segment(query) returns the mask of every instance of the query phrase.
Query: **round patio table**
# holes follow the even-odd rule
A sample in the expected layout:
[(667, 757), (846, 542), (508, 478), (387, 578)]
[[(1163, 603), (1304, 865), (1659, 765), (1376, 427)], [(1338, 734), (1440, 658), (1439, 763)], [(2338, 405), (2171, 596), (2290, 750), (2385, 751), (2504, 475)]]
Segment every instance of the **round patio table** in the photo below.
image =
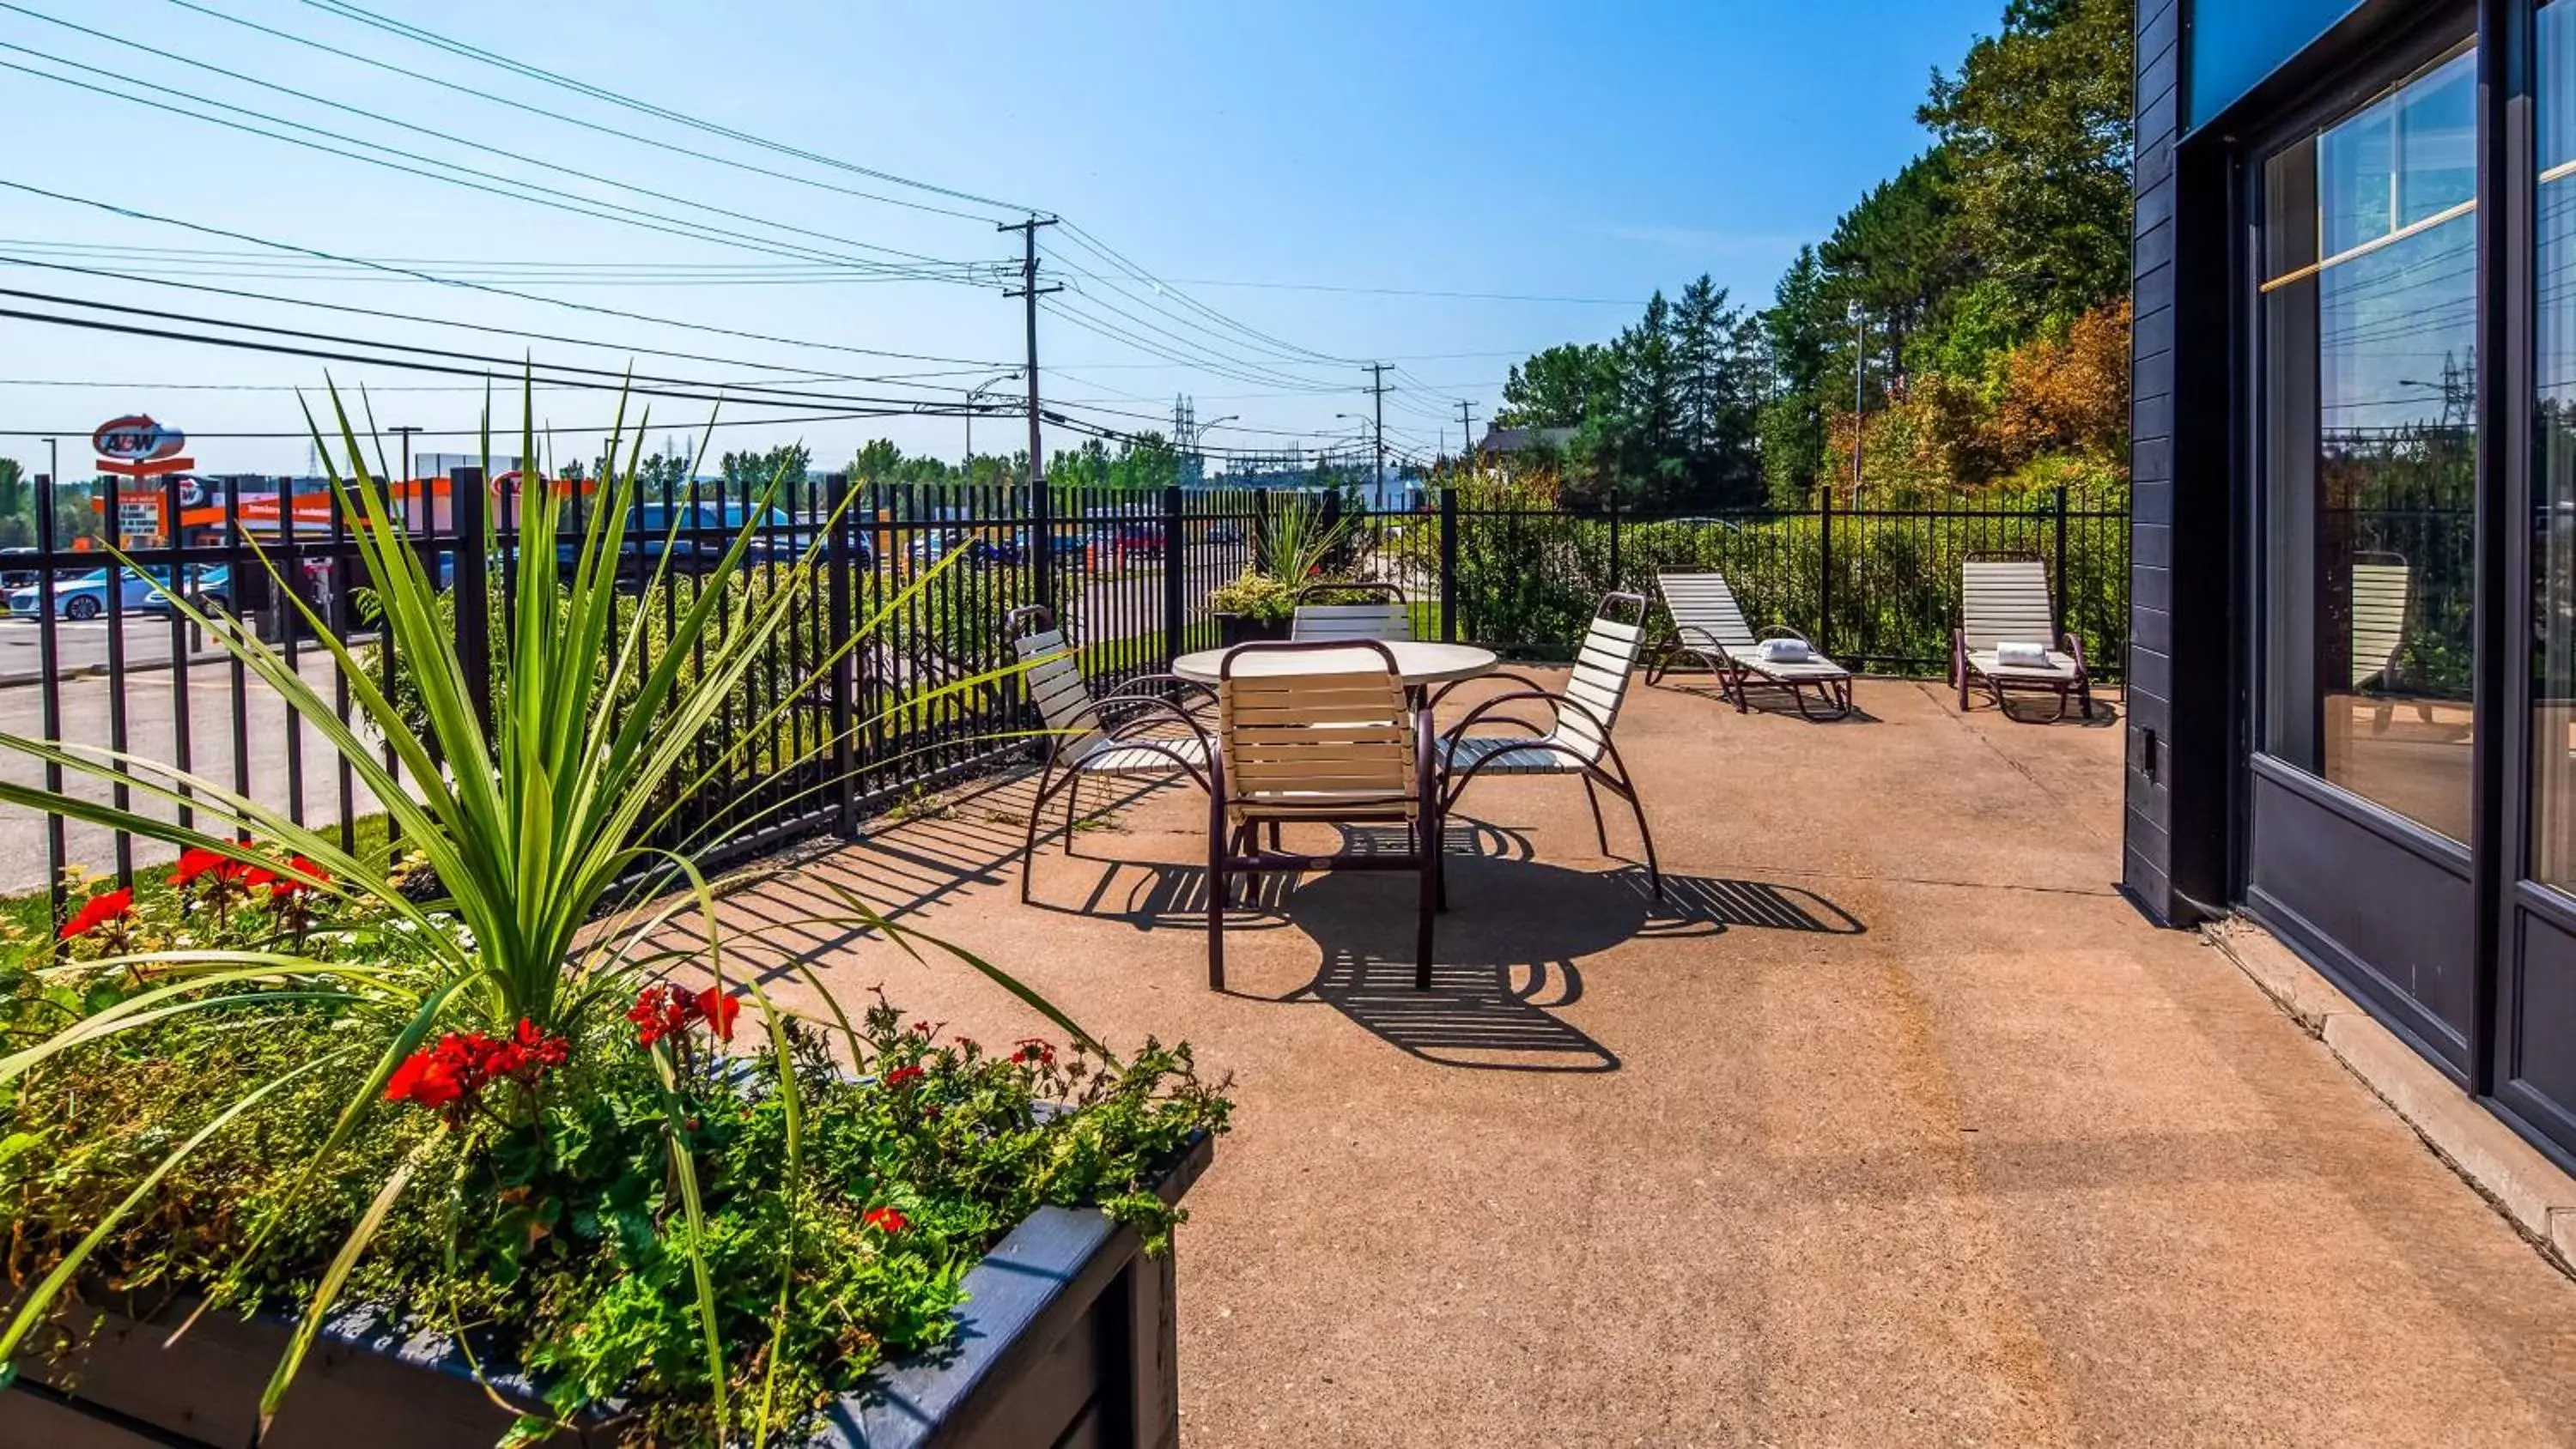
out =
[[(1380, 641), (1392, 654), (1404, 683), (1410, 689), (1482, 676), (1495, 670), (1499, 661), (1492, 651), (1467, 645), (1433, 642), (1392, 640)], [(1256, 651), (1238, 662), (1234, 677), (1349, 671), (1360, 673), (1376, 663), (1367, 649), (1356, 648), (1332, 651)], [(1220, 648), (1189, 653), (1174, 660), (1171, 671), (1180, 678), (1216, 685), (1228, 650)]]

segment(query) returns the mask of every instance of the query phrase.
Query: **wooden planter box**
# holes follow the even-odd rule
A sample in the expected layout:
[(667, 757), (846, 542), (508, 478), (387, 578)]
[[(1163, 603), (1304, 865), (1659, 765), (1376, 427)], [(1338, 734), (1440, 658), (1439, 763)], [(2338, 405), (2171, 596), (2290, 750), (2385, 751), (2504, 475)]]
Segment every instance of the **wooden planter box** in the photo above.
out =
[(1217, 613), (1214, 617), (1219, 625), (1220, 647), (1230, 648), (1248, 642), (1289, 639), (1294, 620), (1265, 621), (1248, 615)]
[[(815, 1443), (850, 1449), (1017, 1449), (1021, 1446), (1128, 1446), (1169, 1449), (1179, 1437), (1173, 1258), (1146, 1258), (1135, 1234), (1094, 1210), (1045, 1207), (1025, 1219), (968, 1273), (958, 1336), (940, 1354), (879, 1365), (864, 1388), (827, 1412)], [(18, 1384), (0, 1397), (0, 1449), (142, 1449), (146, 1446), (241, 1446), (251, 1441), (258, 1398), (292, 1330), (290, 1321), (209, 1314), (172, 1348), (161, 1343), (194, 1303), (167, 1299), (111, 1305), (85, 1348), (61, 1363), (24, 1362)], [(307, 1358), (262, 1449), (490, 1449), (513, 1420), (472, 1378), (464, 1359), (444, 1336), (396, 1337), (361, 1309), (332, 1322)], [(1169, 1168), (1157, 1188), (1166, 1201), (1177, 1200), (1211, 1160), (1212, 1140), (1202, 1136)], [(549, 1443), (613, 1443), (613, 1427), (558, 1437)], [(524, 1380), (494, 1375), (504, 1396), (534, 1398)]]

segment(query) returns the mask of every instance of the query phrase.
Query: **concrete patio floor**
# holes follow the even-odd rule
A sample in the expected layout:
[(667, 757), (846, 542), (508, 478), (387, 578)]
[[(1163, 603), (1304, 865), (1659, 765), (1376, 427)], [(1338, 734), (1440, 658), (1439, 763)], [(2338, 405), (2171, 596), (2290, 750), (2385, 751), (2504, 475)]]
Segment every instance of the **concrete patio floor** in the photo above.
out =
[[(1197, 1446), (1301, 1445), (2061, 1443), (2550, 1444), (2576, 1437), (2576, 1290), (2216, 950), (2146, 924), (2117, 893), (2121, 729), (1960, 716), (1939, 684), (1867, 680), (1857, 690), (1866, 717), (1833, 726), (1734, 710), (1695, 690), (1637, 687), (1617, 733), (1646, 797), (1671, 895), (1658, 904), (1629, 860), (1601, 857), (1574, 781), (1485, 779), (1469, 795), (1432, 991), (1411, 987), (1412, 881), (1401, 876), (1316, 876), (1229, 929), (1229, 995), (1205, 987), (1204, 796), (1160, 788), (1039, 859), (1035, 906), (1017, 899), (1022, 780), (815, 858), (811, 869), (1016, 972), (1112, 1043), (1189, 1039), (1206, 1069), (1234, 1076), (1238, 1126), (1193, 1194), (1179, 1249), (1184, 1439)], [(904, 1010), (1001, 1042), (1041, 1029), (1036, 1016), (956, 966), (918, 966), (880, 940), (812, 939), (804, 952), (845, 1000), (881, 983)], [(824, 904), (809, 882), (781, 881), (735, 907), (746, 919)], [(1634, 855), (1634, 826), (1612, 814), (1612, 850)]]

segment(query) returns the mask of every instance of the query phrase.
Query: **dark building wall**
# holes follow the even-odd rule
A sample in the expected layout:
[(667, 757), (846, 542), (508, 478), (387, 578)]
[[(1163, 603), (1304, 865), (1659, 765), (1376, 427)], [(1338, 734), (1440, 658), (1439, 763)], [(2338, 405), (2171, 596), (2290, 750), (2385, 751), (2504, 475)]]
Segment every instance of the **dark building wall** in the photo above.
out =
[(2172, 428), (2175, 373), (2175, 148), (2181, 131), (2182, 0), (2140, 0), (2136, 14), (2136, 119), (2133, 234), (2132, 601), (2126, 699), (2127, 766), (2124, 881), (2133, 898), (2156, 919), (2177, 925), (2189, 919), (2190, 907), (2175, 895), (2173, 763), (2175, 744), (2172, 672), (2173, 524), (2175, 481)]

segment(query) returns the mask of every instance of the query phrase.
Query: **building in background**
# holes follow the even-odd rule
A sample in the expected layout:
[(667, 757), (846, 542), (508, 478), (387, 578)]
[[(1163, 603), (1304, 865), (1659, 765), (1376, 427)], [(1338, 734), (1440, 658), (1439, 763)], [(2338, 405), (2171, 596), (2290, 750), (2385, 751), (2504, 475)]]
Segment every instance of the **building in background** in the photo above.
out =
[(2133, 599), (2124, 885), (2150, 914), (2176, 925), (2239, 908), (2259, 919), (2438, 1067), (2562, 1163), (2576, 1163), (2576, 0), (2435, 4), (2340, 0), (2141, 0), (2137, 11)]

